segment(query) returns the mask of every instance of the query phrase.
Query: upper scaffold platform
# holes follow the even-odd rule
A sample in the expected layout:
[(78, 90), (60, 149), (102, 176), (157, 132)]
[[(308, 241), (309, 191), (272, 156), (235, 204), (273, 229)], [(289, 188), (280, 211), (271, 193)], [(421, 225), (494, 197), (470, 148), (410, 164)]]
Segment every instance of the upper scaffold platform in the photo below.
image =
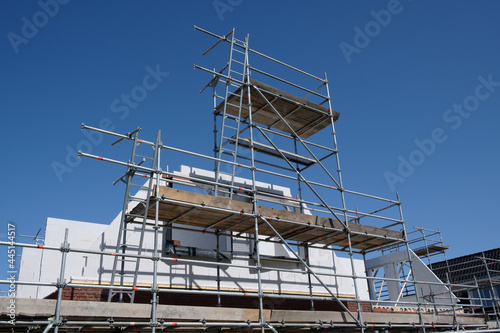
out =
[(419, 256), (423, 256), (435, 253), (442, 252), (449, 249), (448, 245), (435, 244), (431, 244), (424, 247), (413, 250), (415, 254)]
[[(255, 233), (255, 224), (253, 216), (253, 204), (225, 198), (207, 195), (161, 186), (158, 193), (162, 199), (159, 203), (159, 220), (165, 222), (172, 222), (209, 229), (215, 229), (229, 231), (236, 233)], [(345, 229), (341, 222), (335, 219), (299, 213), (258, 205), (259, 215), (266, 219), (281, 236), (287, 240), (332, 246), (343, 248), (349, 246)], [(402, 232), (354, 223), (350, 223), (349, 227), (351, 234), (351, 246), (356, 249), (363, 250), (369, 250), (396, 242), (402, 238)], [(259, 224), (259, 235), (272, 237), (276, 236), (275, 232), (269, 227), (265, 221), (261, 220)], [(142, 208), (141, 203), (131, 211), (131, 215), (137, 214)], [(155, 209), (149, 209), (148, 218), (155, 219)], [(151, 206), (155, 199), (151, 198)]]
[[(302, 138), (307, 138), (323, 129), (331, 124), (330, 115), (330, 109), (326, 107), (260, 82), (250, 79), (250, 88), (252, 108), (252, 121), (268, 127), (292, 134), (287, 124)], [(227, 100), (226, 112), (237, 117), (238, 115), (241, 102), (241, 118), (248, 119), (249, 115), (248, 104), (248, 96), (246, 86), (242, 86), (229, 96)], [(222, 114), (224, 107), (224, 102), (221, 102), (215, 109), (216, 114)], [(340, 114), (332, 110), (333, 121), (337, 120)], [(281, 118), (286, 119), (286, 124)], [(242, 95), (241, 89), (245, 89)], [(243, 95), (242, 101), (240, 96)]]

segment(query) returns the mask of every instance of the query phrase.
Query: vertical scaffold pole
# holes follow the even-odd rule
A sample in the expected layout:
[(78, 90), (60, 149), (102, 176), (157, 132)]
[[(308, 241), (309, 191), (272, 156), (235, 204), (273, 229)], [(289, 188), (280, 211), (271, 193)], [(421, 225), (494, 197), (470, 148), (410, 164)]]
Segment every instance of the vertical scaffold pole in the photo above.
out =
[[(312, 283), (311, 272), (307, 270), (308, 278), (309, 295), (311, 298), (310, 302), (311, 306), (311, 311), (313, 311), (315, 310), (314, 305), (314, 300), (312, 299), (313, 293), (313, 288)], [(306, 242), (304, 246), (303, 246), (305, 254), (306, 264), (310, 266), (309, 246), (308, 245)]]
[[(478, 298), (480, 306), (484, 316), (486, 317), (487, 313), (486, 315), (484, 304), (483, 302), (484, 302), (482, 298), (481, 291), (478, 284), (476, 276), (474, 276), (474, 279), (476, 290), (478, 294)], [(475, 311), (474, 312), (475, 314)]]
[(247, 104), (249, 112), (248, 120), (250, 128), (249, 132), (250, 136), (250, 143), (252, 186), (252, 196), (255, 236), (255, 255), (257, 275), (259, 307), (259, 320), (261, 328), (261, 333), (265, 333), (266, 322), (264, 317), (263, 300), (262, 281), (261, 272), (262, 268), (260, 259), (259, 238), (259, 217), (257, 193), (256, 180), (255, 154), (254, 147), (254, 126), (251, 112), (252, 108), (250, 84), (249, 59), (248, 60), (249, 38), (248, 34), (245, 39), (245, 75), (244, 79), (247, 89)]
[[(367, 283), (369, 296), (371, 300), (373, 294), (374, 296), (375, 294), (375, 290), (373, 281), (375, 281), (372, 279), (367, 279), (366, 281)], [(366, 267), (366, 252), (363, 250), (362, 252), (364, 267)], [(366, 272), (366, 276), (372, 276), (372, 273), (367, 270)], [(370, 302), (370, 307), (373, 311), (373, 304), (374, 303)]]
[[(220, 293), (221, 289), (221, 269), (220, 265), (217, 265), (217, 306), (221, 308), (221, 297)], [(217, 262), (221, 262), (220, 249), (220, 232), (218, 229), (216, 232), (216, 257)]]
[(408, 260), (410, 267), (410, 272), (412, 272), (412, 278), (410, 282), (412, 283), (414, 287), (415, 295), (419, 317), (420, 322), (422, 329), (424, 333), (426, 332), (425, 323), (423, 317), (418, 289), (414, 276), (415, 271), (413, 267), (412, 261), (411, 250), (409, 246), (408, 238), (403, 215), (400, 198), (398, 193), (396, 192), (398, 209), (399, 209), (400, 219), (403, 231), (403, 240), (406, 246), (406, 249)]
[[(217, 102), (217, 90), (216, 92), (217, 85), (217, 81), (219, 78), (214, 75), (212, 81), (213, 79), (213, 85), (212, 89), (213, 93), (213, 127), (214, 125), (213, 132), (214, 146), (213, 150), (214, 156), (214, 171), (215, 177), (214, 179), (217, 184), (217, 173), (218, 163), (220, 163), (216, 160), (219, 156), (218, 151), (219, 149), (217, 143), (218, 128), (217, 123), (217, 116), (216, 112)], [(217, 189), (215, 187), (214, 191), (214, 196)], [(214, 71), (215, 73), (215, 68)], [(217, 185), (214, 186), (216, 187)]]
[(150, 182), (155, 181), (155, 209), (154, 236), (152, 259), (153, 263), (153, 279), (151, 288), (152, 292), (151, 307), (151, 316), (150, 321), (152, 333), (155, 333), (158, 325), (156, 313), (158, 302), (158, 295), (159, 291), (158, 282), (158, 265), (161, 255), (158, 244), (159, 240), (159, 203), (161, 199), (160, 194), (160, 184), (162, 172), (161, 170), (160, 153), (162, 144), (161, 139), (161, 131), (158, 131), (154, 147), (155, 151), (155, 156), (154, 160), (155, 164), (153, 167), (156, 171), (151, 175)]
[(497, 310), (498, 306), (497, 307), (498, 296), (496, 292), (495, 288), (493, 284), (490, 272), (488, 265), (487, 259), (485, 256), (484, 252), (482, 252), (481, 260), (485, 266), (485, 269), (487, 273), (487, 276), (491, 291), (490, 296), (497, 324), (498, 327), (500, 327), (499, 315)]
[[(446, 252), (443, 248), (442, 253), (443, 253), (446, 266), (446, 270), (449, 274), (451, 272), (448, 260), (447, 257)], [(441, 244), (443, 247), (444, 249), (444, 244), (442, 235), (439, 226), (438, 228), (438, 232), (440, 236), (440, 240)]]
[[(352, 274), (352, 278), (354, 287), (355, 297), (357, 308), (358, 322), (363, 323), (362, 315), (362, 311), (359, 292), (357, 284), (357, 276), (354, 263), (354, 255), (352, 250), (351, 235), (349, 228), (349, 223), (347, 215), (347, 209), (341, 171), (340, 160), (338, 151), (338, 147), (335, 128), (331, 98), (328, 80), (326, 72), (324, 76), (325, 85), (328, 103), (330, 122), (331, 126), (334, 149), (337, 153), (335, 154), (338, 178), (339, 190), (341, 197), (343, 216), (346, 225), (346, 229), (345, 231), (347, 235), (349, 255)], [(362, 325), (361, 332), (363, 333), (365, 328)]]
[(54, 333), (58, 333), (59, 327), (61, 324), (60, 313), (62, 298), (63, 290), (66, 285), (65, 278), (64, 279), (66, 262), (67, 253), (69, 252), (69, 248), (68, 237), (69, 230), (67, 227), (65, 230), (64, 243), (61, 244), (60, 250), (62, 254), (61, 261), (60, 274), (57, 283), (58, 292), (56, 304), (55, 317), (55, 321), (54, 319), (55, 324)]
[(422, 223), (421, 226), (420, 230), (422, 234), (422, 237), (424, 242), (424, 246), (426, 253), (427, 260), (430, 268), (432, 271), (432, 262), (431, 262), (429, 249), (427, 239)]
[(453, 314), (453, 321), (454, 329), (457, 331), (461, 330), (460, 329), (456, 312), (455, 306), (453, 302), (453, 296), (451, 291), (452, 289), (452, 281), (450, 276), (447, 272), (446, 279), (446, 281), (449, 289), (450, 301), (451, 306)]

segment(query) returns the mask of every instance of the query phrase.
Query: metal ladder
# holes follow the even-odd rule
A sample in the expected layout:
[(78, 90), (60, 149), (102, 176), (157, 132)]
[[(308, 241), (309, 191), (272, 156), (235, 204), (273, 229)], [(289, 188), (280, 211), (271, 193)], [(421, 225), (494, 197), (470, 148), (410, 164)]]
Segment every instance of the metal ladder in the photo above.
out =
[[(227, 75), (229, 79), (219, 77), (219, 80), (225, 83), (225, 88), (223, 104), (221, 130), (218, 147), (216, 149), (218, 161), (216, 162), (215, 179), (216, 184), (214, 195), (220, 195), (218, 186), (221, 170), (221, 160), (224, 154), (232, 156), (232, 161), (231, 169), (226, 172), (231, 174), (230, 186), (234, 186), (234, 178), (237, 159), (237, 154), (239, 138), (241, 131), (241, 113), (244, 94), (250, 89), (249, 83), (248, 54), (248, 35), (243, 42), (235, 38), (233, 28), (231, 35), (231, 44), (229, 61), (227, 65)], [(227, 112), (228, 104), (232, 104), (231, 107), (236, 107), (230, 102), (234, 98), (238, 98), (238, 111), (237, 115), (231, 114)], [(231, 200), (233, 196), (233, 191), (230, 187), (228, 196)], [(237, 89), (231, 92), (231, 88)], [(224, 165), (229, 166), (229, 164)]]
[[(123, 302), (127, 300), (123, 296), (128, 296), (130, 303), (134, 302), (141, 257), (143, 250), (144, 235), (146, 229), (148, 212), (151, 207), (150, 201), (154, 188), (154, 177), (158, 159), (158, 152), (161, 145), (159, 131), (154, 147), (146, 146), (154, 149), (153, 157), (138, 154), (137, 149), (141, 144), (142, 140), (137, 137), (141, 128), (137, 128), (134, 132), (128, 134), (129, 138), (133, 141), (133, 145), (131, 158), (128, 164), (127, 172), (114, 183), (115, 184), (122, 180), (126, 185), (126, 189), (121, 217), (120, 226), (116, 246), (116, 255), (114, 256), (112, 273), (110, 282), (111, 288), (108, 295), (108, 302), (111, 302), (116, 295), (118, 295), (118, 301)], [(137, 175), (149, 179), (146, 184), (138, 184), (133, 182), (133, 178)], [(135, 196), (130, 193), (134, 189), (145, 192), (145, 198)], [(136, 174), (138, 166), (146, 167), (152, 170), (149, 174), (142, 170), (140, 174)], [(129, 213), (130, 206), (135, 206), (139, 205), (143, 206), (133, 214)], [(128, 237), (139, 234), (139, 240), (135, 239), (135, 244), (131, 243)], [(121, 139), (112, 144), (114, 145), (123, 140)], [(137, 255), (137, 257), (131, 257), (128, 255)], [(134, 227), (134, 225), (139, 225), (139, 227)], [(122, 289), (127, 286), (127, 290)]]

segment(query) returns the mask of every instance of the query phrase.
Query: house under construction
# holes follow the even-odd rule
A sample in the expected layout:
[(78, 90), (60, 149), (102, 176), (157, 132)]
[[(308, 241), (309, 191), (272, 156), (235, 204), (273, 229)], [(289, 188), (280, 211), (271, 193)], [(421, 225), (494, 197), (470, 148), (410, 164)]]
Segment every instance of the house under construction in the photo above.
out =
[[(215, 38), (217, 42), (203, 54), (226, 47), (230, 58), (219, 71), (194, 65), (207, 74), (208, 83), (202, 91), (212, 91), (214, 123), (214, 154), (203, 154), (163, 144), (160, 133), (151, 141), (139, 137), (140, 128), (124, 135), (82, 124), (84, 131), (96, 131), (114, 139), (113, 145), (131, 145), (131, 155), (127, 162), (81, 152), (80, 156), (123, 166), (127, 170), (116, 182), (125, 186), (124, 202), (116, 218), (108, 225), (48, 218), (43, 239), (34, 244), (14, 243), (23, 249), (19, 278), (14, 282), (17, 288), (15, 324), (6, 319), (1, 322), (1, 331), (63, 331), (96, 332), (113, 330), (142, 332), (171, 331), (245, 331), (292, 332), (309, 330), (334, 331), (386, 331), (393, 332), (477, 330), (498, 331), (498, 318), (470, 308), (483, 309), (483, 301), (498, 305), (498, 295), (483, 295), (480, 302), (469, 297), (457, 297), (451, 288), (478, 289), (480, 285), (454, 283), (438, 278), (424, 258), (447, 249), (440, 241), (416, 249), (407, 233), (399, 198), (388, 199), (347, 189), (343, 183), (335, 127), (339, 114), (333, 110), (327, 77), (313, 75), (250, 48), (248, 35), (242, 40), (236, 38), (234, 29), (224, 36), (195, 27), (200, 32)], [(9, 298), (1, 298), (2, 314), (9, 319)], [(189, 163), (173, 170), (164, 165), (182, 162), (188, 157)]]

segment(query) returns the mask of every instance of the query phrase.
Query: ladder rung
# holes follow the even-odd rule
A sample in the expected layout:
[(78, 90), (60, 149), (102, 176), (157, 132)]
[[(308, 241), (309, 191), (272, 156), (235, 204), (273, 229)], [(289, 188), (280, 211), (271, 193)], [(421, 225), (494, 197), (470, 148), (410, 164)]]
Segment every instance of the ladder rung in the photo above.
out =
[[(233, 116), (227, 116), (230, 114), (226, 114), (224, 125), (225, 126), (232, 126), (230, 125), (236, 126), (238, 123), (239, 122), (237, 117)], [(233, 123), (229, 122), (232, 121)], [(225, 124), (228, 123), (227, 125)]]
[(154, 158), (141, 155), (137, 154), (134, 156), (138, 157), (145, 158), (145, 159), (154, 160)]
[[(234, 121), (238, 121), (239, 117), (237, 116), (230, 115), (229, 113), (225, 113), (224, 115), (224, 109), (222, 109), (219, 114), (219, 115), (223, 115), (224, 117), (233, 119)], [(233, 104), (229, 102), (227, 102), (227, 106), (233, 106), (231, 107), (239, 108), (239, 105)]]
[(234, 158), (235, 154), (233, 151), (233, 153), (223, 152), (222, 153), (222, 154), (229, 155), (229, 156), (233, 156)]
[(242, 92), (240, 91), (238, 92), (228, 92), (228, 95), (239, 97), (241, 96)]
[(226, 114), (226, 118), (228, 118), (235, 121), (236, 122), (240, 122), (240, 118), (236, 115), (228, 114)]
[(142, 218), (144, 217), (144, 215), (138, 214), (129, 214), (131, 213), (127, 214), (127, 216), (137, 218), (135, 217)]
[(235, 152), (234, 154), (234, 151), (223, 149), (220, 150), (220, 151), (225, 154), (234, 156)]
[(128, 201), (133, 201), (146, 203), (148, 201), (146, 200), (145, 199), (132, 196), (131, 195)]
[[(136, 228), (134, 229), (125, 228), (124, 231), (136, 232), (140, 232), (141, 230)], [(141, 223), (143, 222), (137, 221), (133, 224)], [(130, 222), (132, 221), (128, 222), (128, 223), (132, 223)]]
[(235, 74), (243, 76), (243, 74), (241, 74), (241, 73), (234, 70), (230, 70), (231, 73), (235, 73)]
[(133, 184), (131, 183), (130, 185), (135, 187), (139, 187), (141, 189), (148, 189), (148, 186), (141, 185), (137, 184)]
[[(126, 223), (128, 224), (132, 224), (136, 225), (143, 224), (143, 221), (136, 221), (135, 218), (139, 218), (144, 219), (144, 216), (137, 216), (139, 217), (135, 217), (134, 220), (127, 221)], [(127, 228), (123, 230), (125, 231), (135, 232), (139, 232), (142, 230), (138, 227), (133, 229), (131, 228)]]
[[(228, 113), (226, 113), (225, 118), (227, 118), (236, 121), (234, 122), (239, 122), (239, 117)], [(231, 104), (231, 106), (234, 106), (234, 104)]]
[(139, 248), (139, 246), (137, 245), (129, 244), (125, 244), (126, 247), (131, 248)]
[[(239, 121), (238, 117), (230, 115), (231, 114), (227, 113), (225, 118), (224, 125), (227, 126), (232, 126), (230, 125), (236, 126), (239, 122)], [(229, 122), (232, 121), (233, 123)], [(225, 124), (228, 123), (228, 125)]]
[(235, 48), (233, 48), (233, 52), (234, 51), (241, 54), (245, 54), (246, 53)]
[[(127, 221), (125, 222), (128, 224), (134, 224), (136, 225), (140, 223), (143, 223), (143, 221), (139, 221), (135, 220), (137, 218), (144, 219), (144, 215), (136, 215), (132, 217), (134, 218)], [(124, 229), (127, 231), (136, 231), (136, 229)]]
[(241, 62), (233, 59), (233, 62), (235, 62), (243, 66), (244, 66), (244, 63)]
[(232, 118), (227, 118), (229, 119), (225, 119), (224, 123), (224, 127), (229, 127), (236, 130), (238, 125), (238, 121), (237, 120)]
[(243, 84), (238, 84), (233, 82), (232, 80), (229, 84), (231, 86), (236, 88), (240, 88), (242, 85)]
[[(137, 245), (127, 244), (120, 244), (119, 247), (123, 249), (124, 248), (135, 248), (133, 247), (137, 248), (138, 247)], [(122, 257), (127, 254), (125, 253), (117, 253), (116, 256), (118, 257)], [(128, 231), (130, 231), (129, 229)]]

